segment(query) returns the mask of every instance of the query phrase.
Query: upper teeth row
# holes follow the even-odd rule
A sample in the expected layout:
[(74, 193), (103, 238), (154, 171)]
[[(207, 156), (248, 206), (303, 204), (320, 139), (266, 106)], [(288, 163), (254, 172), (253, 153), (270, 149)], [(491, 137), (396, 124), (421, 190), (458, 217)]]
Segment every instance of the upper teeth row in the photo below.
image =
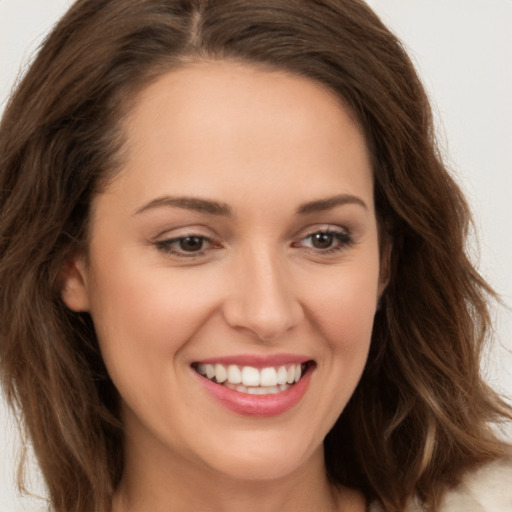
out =
[(219, 384), (227, 381), (232, 384), (242, 384), (245, 386), (274, 386), (278, 385), (291, 384), (299, 380), (302, 372), (301, 368), (301, 364), (293, 364), (286, 366), (257, 368), (249, 366), (240, 367), (236, 365), (228, 365), (227, 367), (218, 363), (216, 364), (198, 364), (197, 371), (211, 380), (214, 378)]

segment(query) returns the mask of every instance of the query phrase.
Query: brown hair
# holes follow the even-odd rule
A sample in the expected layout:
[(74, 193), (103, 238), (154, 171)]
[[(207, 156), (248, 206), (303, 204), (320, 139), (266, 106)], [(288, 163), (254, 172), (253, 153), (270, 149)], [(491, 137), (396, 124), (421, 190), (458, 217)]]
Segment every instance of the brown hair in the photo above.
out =
[(60, 297), (60, 274), (71, 254), (84, 249), (91, 196), (122, 163), (122, 119), (137, 91), (156, 76), (197, 59), (229, 59), (291, 71), (324, 83), (345, 102), (362, 127), (373, 158), (376, 209), (381, 232), (393, 241), (388, 286), (376, 316), (369, 360), (358, 388), (325, 441), (326, 465), (331, 481), (361, 489), (369, 499), (379, 499), (387, 511), (402, 511), (408, 498), (415, 494), (434, 510), (444, 490), (457, 482), (465, 471), (503, 455), (509, 448), (498, 439), (489, 423), (511, 417), (508, 407), (483, 381), (479, 372), (480, 353), (490, 325), (486, 299), (493, 293), (468, 260), (464, 245), (470, 220), (466, 202), (444, 166), (436, 149), (428, 100), (411, 63), (398, 41), (362, 0), (78, 0), (54, 29), (8, 104), (0, 128), (0, 350), (2, 381), (9, 400), (21, 413), (57, 512), (109, 511), (111, 497), (123, 471), (122, 428), (118, 412), (119, 397), (103, 365), (90, 316), (67, 310)]

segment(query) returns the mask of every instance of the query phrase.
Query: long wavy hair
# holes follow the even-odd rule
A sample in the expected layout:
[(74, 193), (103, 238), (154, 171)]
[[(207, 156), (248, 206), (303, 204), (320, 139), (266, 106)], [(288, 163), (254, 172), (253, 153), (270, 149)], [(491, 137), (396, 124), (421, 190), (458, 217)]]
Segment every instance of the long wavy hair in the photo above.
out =
[(123, 471), (123, 428), (119, 413), (119, 396), (104, 367), (90, 316), (68, 310), (61, 300), (61, 274), (69, 258), (86, 247), (90, 200), (122, 166), (124, 139), (122, 122), (139, 90), (163, 74), (194, 61), (224, 59), (288, 71), (323, 83), (343, 101), (363, 130), (372, 158), (378, 224), (383, 237), (392, 240), (388, 286), (376, 315), (368, 363), (355, 393), (325, 441), (326, 470), (332, 482), (360, 489), (369, 500), (379, 500), (387, 512), (400, 512), (413, 494), (435, 510), (445, 489), (457, 483), (466, 471), (509, 452), (491, 425), (510, 417), (510, 408), (482, 380), (479, 370), (480, 354), (490, 326), (487, 302), (493, 293), (468, 259), (465, 244), (471, 216), (464, 198), (447, 171), (436, 148), (431, 111), (424, 89), (402, 45), (362, 0), (78, 0), (54, 28), (7, 105), (0, 128), (0, 353), (2, 382), (9, 402), (20, 414), (46, 482), (52, 506), (58, 512), (107, 512)]

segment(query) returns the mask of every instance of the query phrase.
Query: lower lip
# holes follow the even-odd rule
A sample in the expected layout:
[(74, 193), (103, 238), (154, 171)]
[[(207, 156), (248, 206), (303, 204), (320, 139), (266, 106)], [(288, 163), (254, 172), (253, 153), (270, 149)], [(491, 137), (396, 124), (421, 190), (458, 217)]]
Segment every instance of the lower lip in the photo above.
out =
[(248, 416), (269, 417), (281, 414), (289, 410), (299, 403), (305, 394), (307, 390), (311, 377), (312, 369), (310, 368), (302, 377), (299, 381), (286, 390), (275, 394), (261, 395), (253, 395), (233, 390), (223, 385), (217, 384), (202, 376), (193, 370), (208, 393), (215, 399), (228, 409), (238, 414)]

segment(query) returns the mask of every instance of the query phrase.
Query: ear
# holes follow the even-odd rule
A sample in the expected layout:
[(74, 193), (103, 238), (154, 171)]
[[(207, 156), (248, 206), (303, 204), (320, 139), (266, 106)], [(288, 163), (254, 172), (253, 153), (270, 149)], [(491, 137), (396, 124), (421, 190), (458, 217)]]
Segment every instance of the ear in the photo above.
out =
[(90, 306), (89, 301), (89, 292), (87, 284), (87, 268), (85, 260), (81, 255), (70, 259), (63, 267), (61, 273), (61, 297), (67, 307), (76, 312), (84, 312), (89, 311)]

